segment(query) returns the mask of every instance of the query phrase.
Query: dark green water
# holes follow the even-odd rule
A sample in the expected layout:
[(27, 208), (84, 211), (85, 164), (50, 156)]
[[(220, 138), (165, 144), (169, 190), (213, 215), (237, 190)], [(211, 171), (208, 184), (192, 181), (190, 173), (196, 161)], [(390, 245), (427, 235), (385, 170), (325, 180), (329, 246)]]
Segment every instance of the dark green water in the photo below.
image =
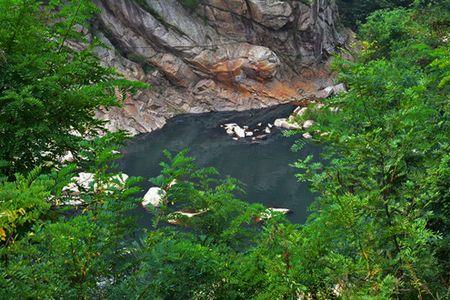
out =
[[(243, 200), (262, 203), (269, 207), (278, 207), (291, 209), (293, 213), (288, 216), (291, 221), (298, 223), (304, 222), (308, 214), (307, 209), (313, 200), (313, 196), (305, 183), (299, 183), (295, 177), (296, 170), (289, 165), (297, 160), (311, 154), (317, 157), (320, 149), (316, 146), (306, 145), (301, 152), (294, 153), (290, 150), (295, 138), (284, 137), (279, 129), (273, 128), (267, 139), (254, 143), (249, 139), (236, 141), (226, 134), (224, 129), (219, 126), (226, 123), (236, 123), (242, 126), (256, 127), (258, 123), (262, 122), (264, 127), (268, 122), (272, 124), (276, 118), (287, 117), (294, 109), (289, 104), (273, 108), (240, 112), (221, 112), (179, 116), (172, 119), (161, 129), (148, 134), (137, 136), (123, 150), (124, 157), (119, 163), (120, 168), (127, 174), (149, 178), (159, 175), (161, 168), (158, 163), (165, 158), (161, 152), (165, 149), (172, 151), (179, 151), (186, 148), (190, 149), (190, 156), (195, 157), (197, 164), (202, 167), (213, 166), (218, 169), (221, 174), (230, 176), (238, 179), (246, 185), (246, 195), (238, 195)], [(141, 208), (138, 213), (144, 226), (150, 223), (150, 216)], [(149, 181), (142, 184), (145, 191), (152, 185)]]

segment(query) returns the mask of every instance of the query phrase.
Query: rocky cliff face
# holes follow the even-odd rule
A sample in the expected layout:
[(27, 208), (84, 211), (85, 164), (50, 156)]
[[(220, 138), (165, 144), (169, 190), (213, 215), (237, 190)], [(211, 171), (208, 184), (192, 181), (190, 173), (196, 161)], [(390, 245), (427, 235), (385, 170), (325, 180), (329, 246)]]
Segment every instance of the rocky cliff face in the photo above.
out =
[(126, 129), (135, 134), (151, 131), (162, 126), (167, 118), (179, 113), (224, 110), (239, 110), (262, 107), (279, 103), (309, 98), (331, 81), (325, 65), (329, 56), (346, 43), (346, 34), (337, 29), (337, 8), (333, 0), (294, 1), (268, 0), (199, 0), (196, 7), (185, 7), (182, 0), (95, 0), (101, 11), (95, 23), (95, 33), (110, 47), (98, 49), (98, 54), (106, 65), (115, 67), (128, 78), (151, 83), (153, 88), (127, 98), (122, 109), (116, 108), (99, 112), (99, 117), (110, 121), (110, 127)]

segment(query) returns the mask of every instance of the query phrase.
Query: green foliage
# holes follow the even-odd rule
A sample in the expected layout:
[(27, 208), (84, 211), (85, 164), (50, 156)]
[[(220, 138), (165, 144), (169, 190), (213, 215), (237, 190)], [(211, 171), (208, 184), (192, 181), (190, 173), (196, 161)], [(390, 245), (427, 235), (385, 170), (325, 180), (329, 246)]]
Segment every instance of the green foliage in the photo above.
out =
[[(134, 245), (127, 240), (136, 238), (131, 211), (137, 205), (133, 195), (140, 190), (133, 186), (138, 179), (130, 178), (124, 184), (111, 169), (111, 160), (118, 157), (114, 152), (124, 139), (124, 133), (108, 134), (98, 138), (98, 131), (103, 129), (101, 123), (93, 117), (99, 106), (120, 105), (114, 91), (131, 90), (144, 85), (123, 80), (113, 70), (101, 67), (91, 50), (97, 43), (88, 44), (81, 26), (88, 27), (87, 19), (96, 11), (91, 1), (51, 1), (44, 3), (37, 1), (0, 1), (0, 3), (0, 120), (0, 299), (7, 299), (12, 296), (25, 299), (78, 298), (103, 297), (104, 287), (126, 273), (130, 266)], [(94, 174), (94, 181), (89, 188), (74, 195), (62, 191), (76, 173), (91, 170)], [(61, 168), (57, 158), (70, 149), (78, 163)], [(83, 46), (81, 50), (75, 50), (72, 46), (75, 42)], [(78, 202), (79, 206), (73, 207), (72, 202)], [(91, 138), (85, 141), (86, 134)]]
[(407, 7), (411, 5), (415, 0), (339, 0), (337, 1), (340, 13), (342, 17), (343, 24), (352, 28), (352, 29), (356, 29), (361, 23), (365, 23), (367, 17), (372, 13), (378, 10), (385, 9), (393, 9), (399, 7)]
[[(133, 186), (138, 179), (129, 179), (123, 184), (106, 185), (117, 175), (106, 168), (98, 168), (94, 175), (95, 179), (93, 186), (104, 187), (81, 192), (76, 198), (82, 203), (79, 208), (63, 205), (66, 201), (73, 200), (72, 196), (68, 197), (61, 193), (62, 186), (68, 182), (68, 177), (73, 176), (73, 168), (51, 175), (52, 181), (46, 176), (37, 176), (38, 170), (26, 178), (19, 176), (15, 182), (4, 183), (0, 188), (0, 194), (9, 196), (2, 202), (1, 225), (7, 237), (2, 243), (0, 250), (0, 298), (4, 299), (13, 294), (19, 298), (82, 298), (103, 297), (108, 286), (126, 275), (134, 264), (133, 255), (136, 250), (136, 245), (129, 241), (136, 238), (134, 219), (130, 214), (137, 202), (133, 195), (140, 190)], [(104, 166), (107, 159), (102, 151), (95, 154), (93, 165)]]
[(168, 233), (154, 233), (148, 238), (147, 245), (139, 260), (140, 264), (134, 273), (112, 291), (111, 298), (117, 297), (126, 298), (130, 295), (136, 295), (136, 298), (149, 299), (189, 299), (198, 298), (203, 299), (216, 293), (217, 287), (213, 288), (214, 283), (220, 286), (226, 262), (227, 257), (210, 246), (181, 233), (172, 234)]
[[(95, 135), (103, 123), (95, 119), (94, 113), (100, 106), (119, 105), (114, 93), (114, 87), (121, 89), (140, 86), (120, 79), (114, 70), (102, 67), (92, 53), (92, 47), (96, 44), (88, 45), (80, 26), (88, 26), (86, 20), (96, 10), (91, 1), (51, 1), (47, 6), (37, 1), (16, 1), (8, 0), (0, 2), (0, 50), (1, 54), (0, 77), (0, 160), (8, 163), (3, 169), (4, 174), (11, 176), (16, 172), (28, 172), (36, 166), (55, 161), (55, 158), (70, 150), (76, 153), (79, 149), (79, 142), (83, 139), (75, 134)], [(79, 51), (70, 46), (74, 43), (84, 44), (84, 50)]]
[[(450, 26), (430, 26), (436, 19), (421, 17), (434, 15), (440, 9), (428, 6), (424, 8), (400, 9), (391, 11), (375, 12), (361, 28), (366, 47), (354, 63), (338, 59), (335, 64), (340, 73), (340, 80), (349, 87), (349, 92), (326, 101), (324, 108), (312, 110), (317, 123), (315, 129), (328, 133), (316, 138), (325, 144), (324, 156), (326, 164), (313, 163), (310, 158), (295, 165), (303, 171), (298, 175), (300, 180), (309, 181), (320, 197), (313, 206), (313, 214), (303, 230), (304, 240), (311, 250), (305, 258), (310, 264), (315, 284), (343, 282), (348, 295), (383, 295), (409, 298), (424, 297), (445, 298), (448, 293), (448, 219), (443, 216), (448, 214), (448, 157), (450, 129), (449, 86), (444, 83), (448, 75), (449, 43), (444, 37), (450, 33)], [(440, 10), (447, 12), (448, 1), (442, 1)]]
[(0, 238), (2, 244), (12, 243), (20, 235), (27, 232), (33, 226), (36, 221), (41, 219), (43, 215), (47, 214), (51, 206), (47, 199), (50, 195), (50, 190), (53, 185), (53, 181), (49, 178), (44, 176), (37, 178), (40, 169), (36, 169), (25, 177), (17, 174), (14, 182), (7, 182), (4, 177), (0, 184)]
[[(224, 242), (231, 246), (236, 247), (251, 240), (254, 230), (246, 225), (252, 223), (252, 217), (257, 215), (262, 209), (261, 205), (251, 206), (236, 198), (235, 193), (242, 190), (239, 182), (231, 178), (221, 179), (214, 168), (207, 168), (201, 169), (197, 168), (193, 159), (185, 156), (186, 150), (174, 156), (167, 152), (165, 154), (169, 161), (160, 163), (163, 168), (160, 176), (152, 180), (162, 188), (167, 190), (164, 205), (156, 210), (155, 226), (158, 226), (160, 221), (166, 221), (170, 219), (177, 219), (194, 232), (201, 236), (206, 236), (213, 241)], [(205, 212), (199, 218), (190, 218), (174, 215), (174, 211)]]
[[(91, 46), (79, 51), (72, 50), (67, 44), (84, 38), (76, 24), (87, 26), (85, 19), (95, 10), (89, 1), (39, 3), (7, 0), (0, 3), (0, 83), (0, 247), (0, 298), (41, 299), (129, 299), (383, 299), (448, 298), (450, 265), (450, 154), (450, 58), (449, 29), (450, 1), (415, 1), (411, 7), (373, 13), (360, 28), (365, 47), (354, 63), (336, 58), (335, 66), (342, 81), (349, 87), (349, 92), (327, 100), (322, 108), (311, 107), (303, 117), (317, 120), (312, 130), (324, 133), (314, 136), (324, 147), (322, 164), (311, 157), (295, 163), (299, 180), (308, 181), (318, 197), (312, 207), (312, 214), (305, 225), (290, 224), (280, 213), (270, 215), (262, 205), (251, 205), (236, 197), (244, 191), (236, 179), (221, 177), (214, 168), (198, 168), (185, 151), (174, 155), (166, 151), (161, 175), (151, 181), (166, 191), (161, 207), (152, 209), (152, 227), (148, 233), (137, 229), (133, 213), (140, 199), (136, 199), (138, 177), (122, 182), (118, 179), (113, 162), (125, 137), (124, 133), (96, 135), (102, 124), (94, 119), (94, 111), (101, 105), (117, 105), (113, 87), (128, 88), (141, 86), (118, 79), (114, 71), (102, 68), (90, 52)], [(94, 181), (74, 195), (63, 189), (82, 171), (92, 172)], [(401, 4), (406, 2), (361, 1), (355, 11), (360, 19), (373, 9)], [(75, 164), (63, 167), (55, 159), (68, 150), (74, 151)], [(90, 135), (90, 140), (74, 135), (73, 131)], [(182, 216), (180, 212), (198, 214), (194, 217)], [(304, 144), (300, 140), (293, 148), (298, 150)]]
[[(120, 295), (124, 297), (131, 294), (146, 299), (164, 298), (177, 299), (193, 298), (206, 299), (214, 298), (221, 299), (242, 299), (253, 298), (268, 299), (290, 297), (297, 294), (301, 286), (296, 282), (297, 270), (292, 267), (297, 263), (294, 256), (297, 252), (299, 235), (295, 225), (288, 224), (284, 218), (276, 215), (261, 226), (254, 222), (256, 216), (260, 216), (264, 209), (259, 205), (250, 205), (235, 198), (233, 194), (238, 186), (234, 180), (218, 178), (216, 170), (210, 168), (200, 169), (196, 167), (194, 161), (183, 152), (176, 155), (166, 154), (169, 162), (162, 163), (163, 168), (161, 176), (154, 181), (167, 191), (164, 205), (156, 210), (154, 229), (148, 236), (138, 255), (139, 264), (134, 272), (111, 290), (111, 295)], [(175, 210), (192, 211), (204, 211), (205, 213), (192, 218), (180, 218), (180, 225), (168, 227), (163, 222), (173, 218)], [(170, 185), (175, 178), (176, 184)]]

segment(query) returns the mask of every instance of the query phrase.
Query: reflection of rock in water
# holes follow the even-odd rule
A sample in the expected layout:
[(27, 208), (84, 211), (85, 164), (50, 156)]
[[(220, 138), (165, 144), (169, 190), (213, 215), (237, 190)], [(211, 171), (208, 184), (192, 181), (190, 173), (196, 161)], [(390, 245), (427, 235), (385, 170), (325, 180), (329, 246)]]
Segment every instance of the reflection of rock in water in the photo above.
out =
[[(313, 196), (309, 191), (306, 184), (298, 183), (295, 177), (296, 170), (289, 166), (298, 158), (305, 157), (309, 154), (319, 155), (319, 148), (308, 144), (300, 153), (294, 153), (290, 150), (295, 138), (287, 138), (282, 135), (279, 129), (273, 128), (271, 132), (266, 139), (257, 144), (252, 143), (251, 139), (242, 139), (235, 141), (227, 135), (224, 129), (220, 125), (230, 123), (245, 124), (250, 128), (257, 127), (259, 123), (265, 124), (272, 123), (276, 118), (287, 117), (293, 110), (293, 106), (285, 105), (274, 108), (241, 112), (208, 113), (197, 115), (184, 115), (173, 118), (161, 129), (148, 134), (138, 136), (122, 151), (125, 155), (118, 165), (129, 175), (142, 176), (146, 178), (158, 176), (160, 171), (159, 162), (164, 159), (162, 152), (165, 148), (171, 151), (179, 151), (185, 148), (190, 148), (190, 155), (195, 157), (199, 166), (214, 166), (224, 175), (228, 175), (238, 179), (246, 185), (247, 195), (240, 195), (241, 199), (253, 202), (261, 202), (269, 207), (284, 208), (289, 208), (293, 213), (288, 216), (292, 221), (299, 222), (305, 221), (307, 214), (307, 206), (311, 203)], [(145, 193), (152, 184), (144, 181), (143, 186)]]

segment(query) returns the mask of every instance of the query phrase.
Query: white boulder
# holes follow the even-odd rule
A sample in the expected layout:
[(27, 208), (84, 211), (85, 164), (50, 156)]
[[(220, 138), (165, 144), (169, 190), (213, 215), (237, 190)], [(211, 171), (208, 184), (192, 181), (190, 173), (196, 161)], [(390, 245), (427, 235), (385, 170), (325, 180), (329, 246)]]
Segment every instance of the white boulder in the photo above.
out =
[(77, 184), (85, 189), (89, 189), (90, 186), (92, 182), (94, 182), (94, 173), (82, 172), (78, 174), (77, 180)]
[(64, 187), (61, 191), (71, 195), (76, 195), (80, 194), (80, 188), (85, 191), (90, 191), (92, 186), (94, 191), (97, 191), (101, 189), (107, 190), (113, 188), (121, 189), (124, 187), (126, 180), (128, 180), (129, 176), (123, 173), (115, 175), (110, 178), (108, 182), (103, 185), (99, 185), (95, 182), (93, 173), (84, 172), (80, 172), (77, 176), (73, 177), (71, 183)]
[(72, 182), (63, 188), (62, 191), (71, 194), (79, 194), (80, 192), (79, 186), (80, 187), (85, 190), (89, 190), (89, 189), (91, 185), (94, 181), (94, 173), (82, 172), (76, 176), (72, 178)]
[(246, 133), (246, 129), (250, 128), (248, 126), (244, 126), (241, 128), (238, 124), (234, 123), (230, 123), (228, 124), (224, 124), (223, 126), (225, 129), (228, 135), (232, 136), (235, 135), (239, 138), (244, 138), (247, 136), (251, 136)]
[(309, 133), (307, 132), (303, 134), (302, 133), (303, 138), (307, 139), (311, 139), (312, 137), (313, 136)]
[(245, 130), (242, 128), (238, 126), (236, 126), (235, 128), (234, 126), (234, 131), (236, 135), (240, 138), (245, 138), (246, 134), (245, 135)]
[(302, 124), (303, 129), (307, 129), (314, 125), (314, 121), (312, 120), (306, 120), (303, 124), (303, 126)]
[(299, 124), (295, 123), (291, 123), (285, 118), (279, 118), (281, 119), (276, 119), (274, 123), (275, 126), (280, 128), (284, 128), (290, 130), (301, 129), (301, 127)]
[(129, 176), (127, 174), (123, 173), (117, 175), (115, 175), (111, 178), (116, 180), (121, 184), (126, 184), (124, 183), (128, 180)]
[(346, 86), (342, 83), (334, 86), (333, 85), (333, 90), (334, 94), (338, 95), (338, 94), (342, 93), (346, 93), (347, 91), (347, 90)]
[(333, 95), (333, 87), (331, 86), (327, 87), (325, 89), (321, 90), (317, 93), (317, 97), (322, 99), (327, 98)]
[(317, 95), (318, 98), (327, 98), (333, 95), (336, 95), (347, 92), (347, 90), (346, 86), (342, 83), (336, 85), (327, 87), (324, 89), (319, 91)]
[(308, 109), (307, 107), (302, 107), (300, 106), (296, 108), (293, 113), (294, 116), (301, 116), (305, 114)]
[(163, 198), (166, 196), (167, 192), (162, 189), (158, 187), (151, 187), (144, 196), (143, 198), (142, 205), (145, 207), (149, 205), (150, 204), (155, 207), (157, 207), (161, 206)]
[(234, 127), (238, 125), (235, 123), (229, 123), (227, 124), (221, 125), (221, 127), (223, 127), (226, 131), (228, 135), (234, 135)]
[(69, 163), (74, 161), (75, 159), (71, 151), (68, 151), (65, 155), (58, 158), (58, 161), (61, 163)]
[(291, 212), (291, 210), (287, 208), (268, 208), (268, 211), (271, 212), (275, 212), (285, 214), (287, 214)]
[(260, 135), (256, 136), (256, 139), (258, 139), (262, 140), (267, 138), (267, 135), (265, 134)]
[(278, 118), (280, 119), (276, 119), (274, 123), (275, 126), (280, 128), (280, 126), (281, 128), (286, 121), (287, 123), (287, 119), (285, 118)]

